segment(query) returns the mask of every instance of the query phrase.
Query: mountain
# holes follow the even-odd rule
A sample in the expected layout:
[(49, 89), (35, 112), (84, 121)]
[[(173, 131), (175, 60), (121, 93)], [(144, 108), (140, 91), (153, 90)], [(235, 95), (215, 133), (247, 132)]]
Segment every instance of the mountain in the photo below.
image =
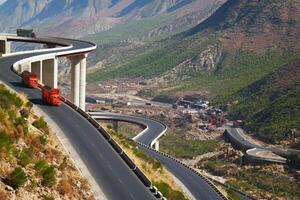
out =
[(257, 134), (258, 137), (268, 143), (279, 143), (285, 140), (291, 140), (291, 145), (300, 144), (300, 142), (296, 140), (300, 138), (300, 64), (300, 60), (297, 59), (279, 68), (274, 72), (247, 87), (238, 93), (230, 109), (230, 113), (233, 118), (245, 120), (245, 126), (251, 131)]
[[(225, 109), (229, 103), (240, 102), (232, 108), (231, 115), (244, 120), (247, 128), (269, 143), (278, 143), (298, 135), (299, 131), (299, 117), (296, 117), (300, 101), (298, 92), (298, 86), (290, 85), (288, 90), (284, 85), (280, 85), (274, 90), (259, 90), (257, 86), (267, 81), (266, 85), (260, 87), (272, 88), (275, 83), (287, 81), (283, 77), (293, 77), (293, 80), (300, 80), (299, 73), (291, 73), (298, 69), (298, 65), (288, 64), (300, 56), (300, 2), (296, 0), (267, 0), (263, 1), (237, 0), (228, 0), (209, 17), (204, 21), (193, 27), (175, 35), (156, 40), (145, 47), (141, 46), (129, 51), (114, 51), (114, 59), (108, 60), (107, 58), (97, 57), (102, 64), (100, 69), (91, 72), (88, 78), (90, 82), (118, 79), (128, 79), (137, 78), (142, 79), (148, 84), (139, 94), (150, 98), (157, 97), (177, 97), (191, 94), (211, 99), (215, 104), (219, 105)], [(243, 93), (254, 87), (254, 91), (249, 92), (247, 97)], [(279, 76), (276, 80), (270, 77)], [(246, 106), (249, 101), (250, 105)]]
[(223, 2), (223, 0), (214, 1), (204, 0), (118, 0), (49, 0), (45, 1), (33, 0), (9, 0), (0, 5), (0, 23), (1, 31), (6, 32), (14, 32), (16, 28), (22, 27), (29, 28), (34, 27), (39, 34), (58, 35), (72, 37), (77, 37), (107, 30), (118, 24), (122, 24), (137, 20), (149, 18), (157, 16), (163, 16), (170, 15), (180, 17), (192, 14), (196, 15), (199, 10), (210, 6), (218, 2)]
[[(164, 39), (147, 45), (147, 48), (138, 48), (139, 51), (131, 55), (129, 54), (103, 66), (101, 70), (94, 72), (89, 77), (91, 81), (103, 80), (107, 79), (124, 77), (132, 78), (141, 77), (153, 82), (160, 82), (167, 87), (176, 84), (176, 91), (193, 90), (204, 90), (214, 96), (224, 97), (229, 96), (241, 89), (260, 79), (280, 66), (299, 55), (300, 41), (298, 32), (300, 25), (300, 2), (295, 0), (256, 1), (238, 0), (229, 0), (216, 11), (213, 15), (203, 22), (192, 28), (168, 39)], [(153, 91), (160, 92), (154, 85)], [(174, 94), (174, 90), (170, 92)]]

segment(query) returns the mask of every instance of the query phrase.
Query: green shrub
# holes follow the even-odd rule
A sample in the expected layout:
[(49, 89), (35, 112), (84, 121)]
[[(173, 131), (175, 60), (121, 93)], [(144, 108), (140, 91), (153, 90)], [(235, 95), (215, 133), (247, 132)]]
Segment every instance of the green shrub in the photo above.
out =
[(42, 180), (43, 185), (48, 186), (46, 187), (51, 187), (55, 185), (56, 181), (55, 172), (54, 166), (50, 166), (48, 167), (47, 167), (43, 173), (43, 182)]
[(23, 108), (23, 109), (20, 110), (20, 113), (23, 118), (28, 118), (30, 113), (28, 109)]
[(17, 117), (15, 120), (14, 124), (16, 125), (14, 126), (18, 126), (22, 128), (24, 134), (26, 135), (29, 131), (28, 127), (28, 123), (26, 119), (25, 118), (21, 116), (22, 117)]
[(33, 105), (32, 102), (28, 101), (25, 105), (25, 108), (26, 106), (29, 110), (32, 109)]
[(173, 190), (169, 185), (164, 182), (160, 181), (161, 182), (154, 182), (154, 184), (163, 195), (165, 197), (169, 200), (188, 200), (181, 192)]
[(43, 195), (43, 200), (55, 200), (54, 197), (46, 195), (44, 197)]
[(41, 143), (41, 144), (45, 145), (47, 142), (47, 137), (46, 139), (45, 135), (41, 135), (40, 134), (39, 139)]
[(30, 185), (31, 189), (35, 189), (38, 185), (37, 181), (33, 179), (33, 180), (30, 181)]
[(0, 84), (0, 107), (4, 109), (10, 109), (14, 106), (18, 108), (20, 108), (23, 104), (22, 100), (14, 93), (13, 93), (6, 89), (4, 85), (2, 84)]
[(38, 118), (40, 119), (35, 120), (32, 124), (33, 126), (42, 131), (46, 134), (49, 134), (49, 128), (47, 124), (44, 120), (43, 117)]
[(30, 163), (31, 159), (31, 157), (28, 151), (22, 151), (19, 156), (18, 158), (19, 160), (19, 164), (23, 167), (24, 167), (28, 164)]
[(6, 119), (7, 114), (4, 110), (0, 108), (0, 122), (1, 122), (5, 121), (3, 120)]
[(38, 173), (42, 175), (47, 168), (48, 168), (48, 163), (47, 165), (46, 161), (42, 160), (40, 160), (36, 162), (34, 168)]
[(16, 189), (17, 188), (21, 187), (22, 186), (26, 183), (27, 179), (26, 175), (22, 168), (20, 167), (19, 167), (15, 168), (15, 169), (10, 176), (10, 181), (9, 179), (10, 186), (11, 186)]
[(0, 150), (10, 151), (12, 149), (13, 145), (13, 143), (12, 138), (3, 131), (1, 131), (0, 134)]
[(15, 110), (8, 110), (7, 115), (8, 113), (8, 118), (11, 122), (15, 122), (13, 121), (17, 118), (17, 114)]

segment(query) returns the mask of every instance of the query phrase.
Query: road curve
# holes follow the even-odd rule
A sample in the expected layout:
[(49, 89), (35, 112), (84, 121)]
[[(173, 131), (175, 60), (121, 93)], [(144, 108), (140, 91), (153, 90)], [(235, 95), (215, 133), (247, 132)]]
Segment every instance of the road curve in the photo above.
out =
[(286, 163), (287, 159), (283, 157), (290, 155), (290, 152), (277, 148), (258, 145), (254, 143), (244, 136), (244, 135), (239, 128), (232, 127), (230, 126), (226, 126), (226, 132), (225, 132), (230, 139), (236, 144), (246, 151), (246, 156), (247, 156), (252, 159), (270, 162), (282, 163)]
[(172, 174), (178, 178), (181, 182), (189, 191), (195, 199), (200, 200), (215, 200), (224, 199), (224, 197), (207, 180), (197, 174), (191, 169), (175, 160), (174, 159), (152, 149), (145, 147), (147, 146), (149, 147), (152, 141), (157, 139), (157, 137), (162, 135), (166, 130), (167, 126), (160, 122), (155, 120), (143, 117), (113, 113), (93, 112), (88, 113), (95, 119), (100, 120), (114, 120), (127, 122), (137, 124), (142, 126), (145, 128), (134, 140), (138, 142), (139, 148), (143, 150), (147, 154), (152, 157), (160, 161)]
[(155, 141), (164, 134), (167, 129), (166, 125), (156, 120), (144, 117), (129, 115), (113, 113), (93, 112), (89, 112), (90, 115), (94, 118), (98, 120), (113, 120), (120, 121), (137, 124), (143, 127), (145, 129), (144, 130), (132, 139), (136, 141), (144, 144), (148, 146), (152, 146), (153, 145), (153, 141)]
[(72, 51), (85, 52), (85, 49), (93, 47), (93, 44), (86, 42), (76, 40), (60, 39), (60, 41), (63, 41), (69, 44), (69, 48), (62, 50), (55, 50), (51, 49), (47, 51), (16, 55), (0, 58), (0, 80), (16, 91), (26, 94), (29, 100), (37, 106), (51, 118), (58, 125), (68, 138), (76, 150), (81, 156), (88, 169), (106, 196), (107, 199), (112, 200), (135, 199), (135, 200), (148, 199), (155, 199), (148, 189), (143, 184), (104, 138), (89, 122), (74, 110), (65, 104), (63, 104), (59, 107), (54, 107), (46, 105), (41, 101), (41, 92), (38, 90), (30, 89), (23, 86), (20, 78), (11, 69), (12, 65), (19, 60), (34, 56), (52, 53), (62, 56)]

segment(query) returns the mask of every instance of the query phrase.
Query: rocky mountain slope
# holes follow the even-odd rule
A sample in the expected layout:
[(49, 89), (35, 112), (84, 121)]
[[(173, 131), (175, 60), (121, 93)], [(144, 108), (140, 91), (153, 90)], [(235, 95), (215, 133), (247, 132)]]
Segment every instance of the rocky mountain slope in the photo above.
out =
[[(148, 82), (148, 86), (139, 94), (146, 96), (153, 97), (153, 95), (168, 96), (181, 96), (187, 93), (191, 94), (204, 95), (220, 105), (224, 105), (235, 100), (239, 92), (275, 72), (280, 67), (299, 57), (300, 53), (300, 36), (298, 32), (300, 28), (300, 2), (296, 0), (253, 1), (245, 0), (229, 0), (224, 4), (211, 16), (205, 21), (190, 29), (168, 38), (148, 44), (146, 48), (139, 47), (137, 51), (133, 51), (122, 56), (112, 62), (103, 63), (101, 69), (90, 74), (88, 80), (93, 81), (126, 78), (141, 78)], [(273, 109), (273, 103), (267, 103), (264, 108), (258, 103), (253, 111), (264, 110), (270, 114)], [(276, 134), (276, 127), (268, 126), (276, 122), (260, 126), (268, 129), (261, 134)], [(290, 96), (282, 96), (292, 107), (298, 105), (289, 102)], [(245, 120), (256, 122), (255, 114)], [(277, 111), (285, 112), (285, 106), (279, 106)], [(266, 120), (270, 120), (273, 115), (266, 115)], [(295, 78), (300, 78), (296, 73)], [(299, 97), (295, 97), (299, 103)], [(267, 85), (271, 87), (272, 83)], [(251, 129), (257, 131), (259, 129)]]
[[(224, 92), (232, 94), (242, 88), (263, 77), (267, 74), (297, 55), (300, 47), (298, 30), (300, 25), (299, 2), (294, 0), (285, 1), (281, 0), (271, 1), (251, 1), (241, 0), (237, 1), (229, 0), (208, 19), (196, 27), (165, 40), (148, 45), (146, 49), (139, 49), (141, 53), (136, 53), (131, 56), (122, 57), (119, 61), (114, 62), (108, 65), (104, 69), (90, 75), (90, 80), (97, 80), (122, 77), (144, 77), (148, 79), (158, 79), (165, 83), (173, 84), (173, 81), (181, 81), (182, 85), (189, 84), (217, 79), (215, 83), (210, 83), (212, 88), (211, 92), (218, 92), (218, 84), (225, 81), (228, 84), (222, 84), (221, 90), (227, 89)], [(241, 84), (237, 85), (232, 85), (236, 81)], [(163, 76), (169, 76), (173, 75), (165, 80)], [(183, 79), (190, 80), (185, 83)]]
[(51, 0), (47, 1), (31, 0), (9, 0), (0, 5), (0, 23), (1, 31), (10, 32), (19, 27), (23, 27), (27, 28), (34, 27), (38, 33), (50, 35), (50, 34), (77, 37), (87, 34), (96, 33), (110, 28), (118, 24), (123, 24), (132, 21), (159, 16), (171, 15), (180, 17), (193, 14), (197, 15), (198, 10), (211, 6), (217, 2), (223, 2), (223, 0), (216, 0), (212, 1), (204, 0), (175, 0), (177, 1), (169, 0), (165, 1), (159, 0), (62, 0)]
[(47, 124), (42, 117), (35, 116), (31, 103), (23, 97), (17, 95), (7, 90), (3, 84), (0, 84), (0, 200), (29, 199), (38, 199), (49, 200), (54, 199), (58, 200), (65, 199), (80, 199), (93, 200), (94, 198), (87, 180), (83, 178), (65, 151), (58, 139), (49, 128)]

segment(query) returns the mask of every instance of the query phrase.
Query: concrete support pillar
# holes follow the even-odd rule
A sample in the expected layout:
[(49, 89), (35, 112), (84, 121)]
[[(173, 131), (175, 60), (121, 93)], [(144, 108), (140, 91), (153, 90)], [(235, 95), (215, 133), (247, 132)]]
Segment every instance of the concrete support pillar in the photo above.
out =
[(154, 149), (158, 151), (159, 151), (159, 141), (157, 140), (154, 144)]
[(19, 65), (19, 69), (18, 69), (20, 73), (25, 72), (23, 71), (27, 71), (31, 72), (31, 63), (29, 62), (25, 62), (27, 63), (22, 63), (24, 64)]
[(72, 57), (71, 61), (72, 65), (71, 70), (71, 99), (73, 103), (77, 106), (79, 106), (79, 95), (80, 77), (80, 60)]
[(83, 110), (85, 111), (86, 95), (86, 65), (87, 55), (83, 55), (85, 56), (81, 59), (80, 64), (80, 89), (79, 96), (80, 94), (79, 101), (79, 107)]
[(52, 88), (57, 88), (58, 82), (58, 62), (56, 58), (52, 58), (52, 59), (43, 60), (42, 63), (42, 76), (43, 84)]
[(5, 54), (10, 53), (11, 49), (11, 43), (7, 41), (6, 37), (1, 37), (0, 40), (0, 54)]
[(31, 72), (35, 73), (36, 74), (39, 81), (39, 83), (43, 83), (42, 67), (42, 62), (40, 61), (35, 61), (37, 62), (32, 62), (31, 65)]
[(85, 55), (78, 55), (69, 57), (70, 60), (72, 64), (71, 71), (71, 99), (74, 104), (78, 106), (83, 110), (85, 111), (86, 88), (86, 64), (87, 54), (83, 54)]
[(6, 54), (11, 53), (11, 42), (6, 42)]
[(6, 52), (6, 40), (4, 39), (0, 39), (0, 52), (1, 54), (5, 54)]

